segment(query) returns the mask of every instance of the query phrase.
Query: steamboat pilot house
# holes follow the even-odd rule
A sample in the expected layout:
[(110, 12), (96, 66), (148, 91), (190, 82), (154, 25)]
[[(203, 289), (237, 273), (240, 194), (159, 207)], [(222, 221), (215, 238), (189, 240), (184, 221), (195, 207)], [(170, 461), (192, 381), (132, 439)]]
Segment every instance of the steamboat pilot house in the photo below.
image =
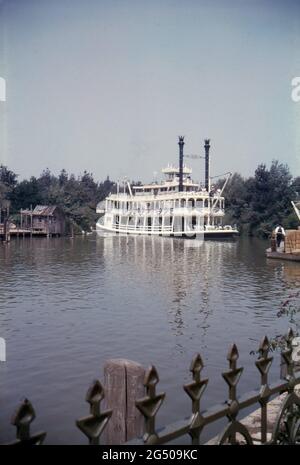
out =
[(210, 189), (209, 159), (209, 152), (210, 144), (209, 140), (205, 140), (205, 157), (200, 157), (205, 159), (205, 185), (202, 186), (191, 179), (192, 170), (183, 164), (183, 154), (184, 138), (179, 136), (179, 167), (168, 166), (161, 171), (165, 177), (164, 182), (132, 186), (127, 182), (123, 192), (112, 193), (102, 202), (97, 206), (97, 211), (101, 216), (97, 223), (97, 230), (126, 234), (140, 234), (170, 236), (192, 237), (202, 234), (206, 237), (213, 237), (230, 236), (238, 234), (237, 230), (229, 225), (223, 226), (223, 219), (225, 212), (225, 200), (222, 194), (224, 187), (215, 191)]

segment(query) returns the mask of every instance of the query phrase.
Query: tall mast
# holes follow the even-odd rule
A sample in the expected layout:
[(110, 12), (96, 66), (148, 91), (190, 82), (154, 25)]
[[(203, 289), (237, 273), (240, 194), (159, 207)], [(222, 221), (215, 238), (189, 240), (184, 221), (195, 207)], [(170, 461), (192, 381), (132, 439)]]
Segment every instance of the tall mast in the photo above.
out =
[(204, 144), (205, 152), (205, 188), (209, 194), (210, 191), (210, 158), (209, 154), (210, 146), (210, 139), (205, 139), (205, 146)]
[(179, 192), (182, 192), (183, 190), (183, 158), (184, 136), (179, 136), (179, 143), (178, 141), (179, 149)]

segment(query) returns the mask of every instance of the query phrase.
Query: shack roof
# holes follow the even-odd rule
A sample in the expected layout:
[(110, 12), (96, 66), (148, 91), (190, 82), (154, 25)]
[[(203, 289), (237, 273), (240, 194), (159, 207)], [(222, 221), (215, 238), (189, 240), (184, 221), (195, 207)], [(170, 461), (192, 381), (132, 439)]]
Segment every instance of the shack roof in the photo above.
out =
[(38, 205), (32, 211), (27, 209), (28, 210), (22, 210), (22, 214), (41, 216), (53, 216), (54, 212), (58, 207), (56, 205), (52, 206), (48, 206)]

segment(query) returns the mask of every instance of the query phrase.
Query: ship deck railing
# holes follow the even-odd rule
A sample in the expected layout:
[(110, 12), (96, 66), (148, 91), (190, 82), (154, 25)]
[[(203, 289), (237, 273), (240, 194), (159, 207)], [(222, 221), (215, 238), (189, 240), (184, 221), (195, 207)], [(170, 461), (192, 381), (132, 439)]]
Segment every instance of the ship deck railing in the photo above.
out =
[(112, 226), (112, 229), (119, 230), (134, 231), (153, 232), (157, 231), (158, 233), (159, 231), (166, 232), (172, 232), (172, 226), (152, 225), (154, 226), (144, 225), (130, 225), (114, 223)]
[(212, 196), (211, 197), (207, 191), (202, 191), (191, 191), (177, 192), (173, 191), (169, 192), (168, 191), (156, 193), (155, 194), (146, 192), (136, 193), (133, 195), (127, 194), (129, 193), (110, 194), (108, 198), (110, 200), (116, 200), (120, 199), (125, 200), (133, 200), (143, 198), (150, 198), (150, 201), (163, 196), (171, 200), (175, 198), (183, 198), (192, 197), (190, 198), (197, 197), (210, 198), (215, 200), (223, 197), (218, 194)]
[[(193, 214), (198, 215), (209, 215), (207, 214), (218, 216), (223, 216), (225, 213), (223, 209), (204, 208), (190, 207), (171, 207), (159, 209), (140, 207), (141, 208), (136, 208), (128, 210), (124, 209), (113, 208), (106, 211), (108, 213), (119, 215), (125, 215), (129, 216), (135, 214), (145, 215), (150, 214), (159, 216), (160, 215), (172, 214), (175, 215)], [(103, 212), (98, 211), (99, 214)]]

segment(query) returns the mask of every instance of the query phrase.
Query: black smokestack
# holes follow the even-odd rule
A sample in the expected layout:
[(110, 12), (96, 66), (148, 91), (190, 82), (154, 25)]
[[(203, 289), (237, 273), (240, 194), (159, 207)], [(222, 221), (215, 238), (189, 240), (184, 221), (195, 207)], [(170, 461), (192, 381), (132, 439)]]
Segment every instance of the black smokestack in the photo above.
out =
[(205, 146), (204, 144), (205, 152), (205, 187), (208, 193), (210, 190), (210, 159), (209, 155), (210, 145), (210, 139), (205, 139)]
[(179, 149), (179, 192), (182, 192), (183, 190), (183, 154), (184, 138), (183, 136), (179, 136), (179, 143), (178, 141)]

